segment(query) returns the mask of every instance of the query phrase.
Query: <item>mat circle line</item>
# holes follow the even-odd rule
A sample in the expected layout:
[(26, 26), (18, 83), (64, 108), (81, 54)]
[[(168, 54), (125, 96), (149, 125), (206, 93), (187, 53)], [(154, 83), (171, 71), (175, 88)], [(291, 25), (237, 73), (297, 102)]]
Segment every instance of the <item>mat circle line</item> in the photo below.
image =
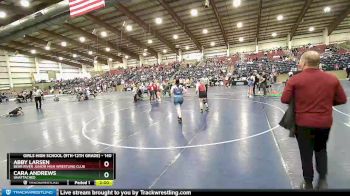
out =
[[(192, 145), (180, 146), (158, 147), (139, 147), (133, 146), (115, 145), (99, 141), (90, 137), (86, 134), (86, 129), (89, 124), (96, 120), (97, 120), (98, 117), (96, 117), (91, 119), (83, 126), (81, 131), (84, 137), (91, 142), (111, 147), (118, 148), (136, 150), (171, 150), (178, 149), (195, 148), (212, 146), (231, 143), (249, 139), (268, 133), (280, 127), (281, 126), (277, 125), (265, 131), (263, 131), (259, 133), (244, 137), (235, 139), (228, 140), (220, 142), (216, 142), (203, 144)], [(209, 100), (214, 99), (221, 100), (219, 99), (225, 100), (242, 101), (246, 101), (267, 105), (279, 110), (280, 111), (284, 114), (284, 110), (281, 108), (277, 106), (268, 103), (257, 101), (251, 101), (243, 99), (239, 99), (219, 98), (209, 98)], [(109, 113), (105, 115), (108, 115), (112, 113), (112, 112)]]

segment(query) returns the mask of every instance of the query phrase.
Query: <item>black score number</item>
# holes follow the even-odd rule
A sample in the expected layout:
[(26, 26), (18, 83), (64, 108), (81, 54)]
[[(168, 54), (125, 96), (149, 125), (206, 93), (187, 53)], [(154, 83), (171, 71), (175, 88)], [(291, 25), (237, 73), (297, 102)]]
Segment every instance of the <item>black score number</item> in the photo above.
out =
[(108, 185), (112, 182), (109, 180), (100, 180), (99, 184), (102, 185)]

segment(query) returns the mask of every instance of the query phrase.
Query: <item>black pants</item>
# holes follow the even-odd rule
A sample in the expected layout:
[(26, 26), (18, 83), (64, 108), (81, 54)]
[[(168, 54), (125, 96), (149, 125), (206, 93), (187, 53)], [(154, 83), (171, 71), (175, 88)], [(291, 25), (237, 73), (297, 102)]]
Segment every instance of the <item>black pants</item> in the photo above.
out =
[(349, 78), (350, 74), (350, 72), (347, 72), (347, 77), (345, 78)]
[(330, 128), (323, 128), (325, 129), (318, 128), (314, 128), (300, 127), (298, 126), (296, 130), (296, 136), (300, 152), (304, 180), (307, 182), (312, 182), (314, 177), (313, 168), (313, 153), (315, 150), (316, 169), (319, 174), (320, 179), (325, 179), (327, 172), (327, 143), (329, 135)]
[(261, 83), (259, 88), (259, 92), (260, 91), (260, 87), (263, 89), (263, 94), (266, 95), (267, 95), (267, 84), (265, 83)]
[(150, 101), (153, 100), (155, 100), (156, 94), (156, 92), (154, 91), (150, 91)]
[[(35, 97), (36, 108), (38, 109), (38, 108), (42, 109), (41, 108), (41, 97)], [(39, 103), (39, 107), (38, 106), (38, 101)]]
[(255, 92), (256, 87), (258, 84), (259, 83), (254, 83), (253, 88), (253, 95), (257, 94)]

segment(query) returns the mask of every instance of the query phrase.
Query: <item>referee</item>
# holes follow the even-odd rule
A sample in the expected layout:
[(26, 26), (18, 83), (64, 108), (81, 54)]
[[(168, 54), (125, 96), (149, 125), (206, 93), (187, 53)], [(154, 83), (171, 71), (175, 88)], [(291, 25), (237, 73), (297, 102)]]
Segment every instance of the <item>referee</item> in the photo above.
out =
[(43, 92), (42, 93), (41, 89), (38, 88), (38, 89), (34, 87), (34, 93), (33, 93), (35, 101), (36, 107), (36, 109), (41, 109), (41, 103), (42, 97), (41, 99)]

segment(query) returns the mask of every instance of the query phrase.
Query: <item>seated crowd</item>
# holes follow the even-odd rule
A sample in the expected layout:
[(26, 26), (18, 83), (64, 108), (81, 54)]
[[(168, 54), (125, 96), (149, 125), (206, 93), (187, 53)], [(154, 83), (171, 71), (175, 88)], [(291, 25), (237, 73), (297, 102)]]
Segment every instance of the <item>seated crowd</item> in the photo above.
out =
[[(202, 78), (211, 86), (215, 86), (222, 85), (229, 86), (235, 81), (244, 81), (248, 84), (250, 79), (254, 77), (258, 80), (264, 77), (268, 83), (266, 85), (277, 82), (277, 78), (278, 74), (291, 73), (297, 70), (297, 58), (304, 52), (310, 50), (317, 50), (321, 55), (322, 70), (346, 70), (349, 78), (350, 70), (350, 53), (344, 49), (340, 49), (335, 45), (313, 45), (309, 44), (304, 46), (287, 50), (284, 48), (280, 48), (241, 55), (237, 53), (229, 57), (215, 57), (206, 59), (197, 64), (191, 63), (184, 63), (174, 62), (169, 64), (151, 65), (144, 65), (137, 67), (119, 68), (103, 74), (94, 76), (90, 78), (77, 78), (69, 80), (57, 80), (49, 90), (51, 94), (55, 90), (62, 94), (74, 94), (85, 95), (85, 99), (91, 95), (96, 96), (96, 93), (112, 91), (132, 91), (140, 93), (148, 92), (151, 89), (161, 89), (166, 94), (170, 94), (171, 83), (170, 81), (177, 77), (183, 85), (190, 88), (195, 86), (198, 81)], [(18, 102), (25, 102), (32, 99), (32, 91), (23, 90), (22, 92), (16, 93), (2, 93), (0, 96), (0, 102), (2, 102), (15, 97)], [(156, 92), (154, 96), (158, 97)]]

